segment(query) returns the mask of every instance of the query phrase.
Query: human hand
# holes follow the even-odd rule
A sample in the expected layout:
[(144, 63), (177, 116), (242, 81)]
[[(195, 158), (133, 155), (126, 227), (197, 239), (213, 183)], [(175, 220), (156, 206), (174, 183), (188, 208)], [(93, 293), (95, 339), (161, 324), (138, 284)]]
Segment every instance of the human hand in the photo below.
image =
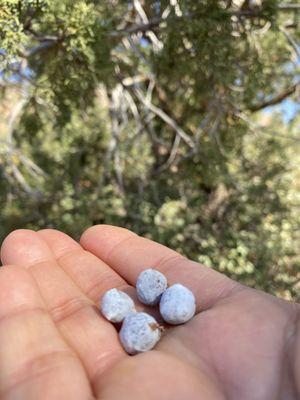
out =
[[(0, 400), (63, 399), (141, 400), (224, 399), (251, 400), (296, 399), (300, 394), (300, 306), (243, 286), (212, 270), (184, 258), (172, 250), (117, 227), (99, 225), (89, 229), (83, 234), (80, 245), (65, 234), (54, 230), (31, 231), (19, 230), (9, 235), (2, 245), (1, 256), (3, 264), (11, 264), (0, 269)], [(154, 350), (129, 357), (121, 348), (115, 328), (101, 316), (96, 306), (102, 294), (113, 286), (134, 294), (134, 285), (139, 272), (149, 267), (157, 268), (166, 275), (170, 284), (180, 281), (195, 293), (198, 314), (185, 325), (170, 327)]]

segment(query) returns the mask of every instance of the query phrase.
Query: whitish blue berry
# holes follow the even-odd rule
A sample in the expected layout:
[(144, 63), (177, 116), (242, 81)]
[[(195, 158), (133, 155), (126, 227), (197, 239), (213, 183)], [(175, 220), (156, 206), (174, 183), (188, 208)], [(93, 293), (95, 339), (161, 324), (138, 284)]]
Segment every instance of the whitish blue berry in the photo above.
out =
[(123, 321), (126, 315), (130, 313), (135, 311), (134, 301), (125, 293), (115, 288), (114, 288), (107, 291), (104, 295), (101, 300), (101, 305), (100, 305), (102, 313), (105, 317), (107, 319), (112, 322), (117, 323)]
[(137, 295), (139, 300), (143, 303), (149, 305), (154, 305), (158, 303), (162, 294), (167, 288), (167, 280), (165, 276), (157, 270), (153, 269), (147, 269), (140, 273), (137, 280), (136, 285)]
[(194, 315), (196, 309), (195, 298), (193, 294), (189, 289), (184, 286), (180, 284), (174, 284), (167, 289), (163, 294), (160, 301), (160, 312), (163, 318), (167, 323), (176, 325), (184, 323), (191, 319)]
[(121, 329), (119, 333), (120, 340), (124, 348), (128, 354), (134, 354), (147, 351), (153, 348), (159, 340), (161, 336), (161, 329), (159, 325), (155, 319), (151, 316), (146, 313), (142, 312), (138, 312), (134, 313), (131, 313), (126, 316), (123, 322)]

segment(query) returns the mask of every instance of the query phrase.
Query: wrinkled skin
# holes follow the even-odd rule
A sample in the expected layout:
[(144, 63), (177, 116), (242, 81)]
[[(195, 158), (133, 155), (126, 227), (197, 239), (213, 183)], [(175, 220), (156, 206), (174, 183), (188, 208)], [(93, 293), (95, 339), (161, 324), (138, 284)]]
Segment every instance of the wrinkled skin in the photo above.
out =
[[(101, 225), (88, 229), (83, 235), (79, 244), (63, 233), (53, 230), (33, 231), (19, 230), (12, 233), (5, 239), (1, 251), (2, 263), (6, 266), (0, 270), (0, 400), (39, 399), (119, 399), (208, 400), (231, 399), (256, 400), (297, 399), (300, 394), (300, 338), (299, 305), (286, 302), (261, 292), (244, 287), (216, 272), (186, 259), (173, 251), (121, 228)], [(134, 295), (134, 285), (139, 272), (150, 267), (156, 268), (167, 276), (169, 284), (180, 282), (193, 290), (197, 303), (197, 315), (185, 325), (168, 327), (162, 339), (153, 351), (129, 357), (120, 346), (115, 327), (103, 318), (96, 307), (102, 294), (113, 286)]]

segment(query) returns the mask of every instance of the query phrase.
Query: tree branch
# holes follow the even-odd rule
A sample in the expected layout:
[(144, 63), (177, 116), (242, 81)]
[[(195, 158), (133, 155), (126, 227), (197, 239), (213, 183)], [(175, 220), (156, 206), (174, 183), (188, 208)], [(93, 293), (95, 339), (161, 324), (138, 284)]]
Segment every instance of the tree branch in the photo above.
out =
[(239, 111), (237, 111), (236, 113), (235, 111), (235, 116), (239, 118), (248, 124), (248, 128), (254, 133), (259, 135), (263, 134), (264, 135), (283, 138), (289, 140), (293, 142), (300, 143), (300, 137), (288, 135), (281, 134), (275, 131), (271, 128), (271, 129), (267, 127), (259, 125), (255, 123), (245, 114)]
[[(120, 29), (111, 33), (111, 36), (119, 36), (137, 33), (142, 32), (140, 33), (146, 32), (153, 29), (158, 27), (161, 23), (167, 19), (168, 13), (167, 16), (156, 16), (150, 19), (149, 19), (148, 23), (136, 24), (123, 29)], [(227, 10), (228, 15), (233, 15), (249, 17), (259, 17), (264, 9), (260, 9), (256, 10)], [(300, 10), (300, 5), (295, 3), (289, 4), (278, 4), (278, 10), (283, 12), (296, 11)], [(177, 16), (176, 16), (177, 19), (182, 18)]]
[(194, 143), (190, 136), (168, 115), (162, 110), (158, 107), (156, 106), (152, 103), (147, 101), (142, 94), (140, 90), (136, 89), (135, 88), (134, 92), (138, 98), (143, 104), (143, 105), (169, 125), (181, 138), (188, 146), (192, 148), (194, 147)]
[(147, 31), (159, 26), (159, 25), (164, 19), (159, 16), (151, 18), (148, 23), (144, 24), (139, 24), (128, 27), (129, 28), (120, 29), (111, 33), (111, 36), (116, 36), (132, 34), (141, 32), (147, 32)]
[(291, 3), (289, 4), (280, 4), (278, 5), (278, 9), (282, 11), (289, 11), (300, 10), (300, 4), (296, 3)]
[(158, 169), (155, 170), (155, 174), (158, 174), (167, 169), (172, 165), (176, 158), (180, 143), (181, 139), (177, 132), (174, 140), (174, 141), (168, 157), (164, 164), (160, 165)]
[(297, 58), (298, 56), (300, 59), (300, 50), (298, 45), (294, 39), (292, 37), (286, 30), (284, 27), (279, 27), (279, 29), (285, 36), (288, 41), (292, 47), (295, 53), (295, 57)]
[(29, 58), (40, 52), (48, 49), (54, 47), (57, 43), (57, 41), (51, 40), (45, 40), (39, 44), (29, 49), (24, 51), (20, 51), (21, 56), (25, 58)]
[(255, 112), (265, 108), (271, 106), (278, 104), (291, 95), (295, 93), (298, 86), (298, 84), (296, 84), (292, 86), (281, 92), (269, 100), (267, 100), (259, 104), (254, 105), (249, 107), (249, 111)]

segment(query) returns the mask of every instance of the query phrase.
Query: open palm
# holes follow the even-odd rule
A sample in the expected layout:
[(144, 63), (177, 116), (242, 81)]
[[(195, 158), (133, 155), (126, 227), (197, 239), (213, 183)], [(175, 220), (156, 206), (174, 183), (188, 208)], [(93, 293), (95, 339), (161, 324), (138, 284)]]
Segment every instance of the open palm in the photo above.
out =
[[(80, 245), (65, 234), (54, 230), (33, 231), (19, 230), (9, 235), (2, 245), (1, 256), (3, 264), (10, 265), (0, 269), (0, 399), (92, 399), (111, 400), (160, 399), (164, 400), (233, 399), (253, 400), (296, 399), (300, 392), (296, 374), (300, 372), (299, 305), (286, 302), (258, 291), (244, 287), (214, 271), (184, 258), (168, 248), (138, 236), (122, 228), (101, 225), (90, 228), (83, 234)], [(113, 286), (134, 294), (134, 285), (139, 272), (150, 267), (161, 270), (167, 277), (170, 284), (180, 281), (195, 293), (198, 314), (185, 325), (168, 328), (155, 350), (129, 357), (120, 345), (115, 327), (101, 317), (97, 305), (102, 294)]]

